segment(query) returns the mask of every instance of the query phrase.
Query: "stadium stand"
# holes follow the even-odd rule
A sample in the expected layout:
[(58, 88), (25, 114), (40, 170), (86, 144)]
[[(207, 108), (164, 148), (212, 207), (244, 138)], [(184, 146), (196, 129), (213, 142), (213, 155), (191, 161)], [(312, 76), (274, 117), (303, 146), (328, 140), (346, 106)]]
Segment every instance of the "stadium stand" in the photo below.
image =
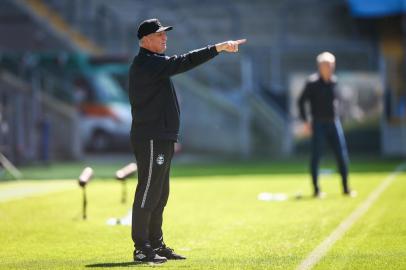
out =
[(2, 42), (0, 42), (0, 53), (14, 52), (35, 51), (46, 51), (69, 50), (65, 43), (47, 30), (46, 28), (38, 26), (30, 15), (25, 12), (12, 1), (6, 0), (4, 1), (0, 1), (0, 35), (8, 38), (2, 38)]
[[(158, 0), (144, 1), (122, 0), (111, 1), (107, 0), (6, 0), (20, 8), (23, 14), (42, 26), (36, 28), (50, 30), (56, 38), (55, 45), (60, 40), (66, 41), (64, 50), (73, 50), (91, 53), (103, 52), (109, 54), (124, 54), (130, 59), (138, 50), (138, 42), (136, 38), (136, 28), (141, 20), (151, 17), (158, 17), (165, 24), (175, 26), (175, 30), (170, 33), (168, 47), (168, 54), (178, 54), (207, 44), (235, 38), (247, 38), (248, 42), (241, 54), (227, 57), (219, 57), (209, 65), (205, 65), (185, 75), (176, 77), (175, 81), (183, 100), (184, 120), (182, 129), (185, 149), (193, 149), (232, 154), (250, 155), (258, 152), (288, 154), (292, 151), (289, 106), (289, 82), (295, 73), (311, 73), (314, 69), (314, 58), (321, 50), (329, 50), (335, 53), (339, 60), (339, 69), (360, 70), (378, 70), (378, 48), (371, 38), (362, 33), (348, 11), (346, 2), (341, 0), (322, 1), (314, 0), (275, 1), (258, 0), (252, 1), (234, 0), (219, 1), (209, 0)], [(217, 110), (220, 124), (225, 119), (239, 124), (226, 131), (225, 138), (236, 138), (230, 147), (225, 147), (226, 144), (214, 140), (207, 146), (202, 146), (204, 138), (189, 135), (194, 133), (205, 134), (207, 127), (202, 120), (198, 126), (186, 115), (203, 113)], [(196, 104), (203, 96), (207, 97), (201, 106), (193, 107), (185, 104)], [(230, 108), (237, 113), (232, 117), (226, 115)], [(89, 49), (89, 43), (94, 45), (95, 50)], [(247, 140), (250, 146), (246, 149)]]

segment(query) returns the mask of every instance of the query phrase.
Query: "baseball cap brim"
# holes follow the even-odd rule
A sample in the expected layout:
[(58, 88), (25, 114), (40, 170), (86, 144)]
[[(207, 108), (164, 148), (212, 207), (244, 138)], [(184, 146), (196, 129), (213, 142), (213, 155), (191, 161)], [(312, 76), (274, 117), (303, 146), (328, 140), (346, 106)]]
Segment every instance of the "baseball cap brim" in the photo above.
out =
[(156, 32), (156, 33), (166, 31), (170, 31), (174, 28), (171, 26), (168, 26), (164, 27), (160, 27)]

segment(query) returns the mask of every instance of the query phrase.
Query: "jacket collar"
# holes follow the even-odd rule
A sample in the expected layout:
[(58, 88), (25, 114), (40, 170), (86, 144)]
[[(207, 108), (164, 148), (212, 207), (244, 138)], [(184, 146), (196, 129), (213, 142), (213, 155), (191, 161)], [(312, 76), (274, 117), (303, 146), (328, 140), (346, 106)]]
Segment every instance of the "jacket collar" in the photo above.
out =
[(166, 54), (162, 54), (154, 52), (153, 52), (143, 47), (140, 47), (139, 54), (150, 54), (163, 56)]

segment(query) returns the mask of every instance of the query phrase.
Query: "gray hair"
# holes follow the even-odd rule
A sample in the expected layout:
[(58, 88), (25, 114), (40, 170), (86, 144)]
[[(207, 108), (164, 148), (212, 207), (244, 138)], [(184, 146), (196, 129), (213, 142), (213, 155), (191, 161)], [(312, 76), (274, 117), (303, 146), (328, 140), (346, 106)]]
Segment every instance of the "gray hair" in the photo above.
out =
[(335, 57), (332, 53), (325, 51), (327, 52), (323, 52), (318, 55), (316, 59), (318, 64), (319, 64), (323, 62), (333, 63), (334, 65), (335, 61)]

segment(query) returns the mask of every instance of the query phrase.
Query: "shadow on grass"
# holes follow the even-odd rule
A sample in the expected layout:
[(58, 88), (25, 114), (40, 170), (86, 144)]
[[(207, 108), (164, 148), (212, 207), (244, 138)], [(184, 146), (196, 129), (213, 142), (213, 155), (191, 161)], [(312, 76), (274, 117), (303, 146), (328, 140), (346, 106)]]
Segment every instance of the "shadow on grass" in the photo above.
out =
[(156, 265), (158, 264), (150, 263), (138, 262), (132, 261), (128, 261), (130, 262), (117, 262), (103, 263), (89, 264), (85, 266), (88, 268), (105, 268), (124, 267), (130, 267), (135, 266), (144, 267)]

